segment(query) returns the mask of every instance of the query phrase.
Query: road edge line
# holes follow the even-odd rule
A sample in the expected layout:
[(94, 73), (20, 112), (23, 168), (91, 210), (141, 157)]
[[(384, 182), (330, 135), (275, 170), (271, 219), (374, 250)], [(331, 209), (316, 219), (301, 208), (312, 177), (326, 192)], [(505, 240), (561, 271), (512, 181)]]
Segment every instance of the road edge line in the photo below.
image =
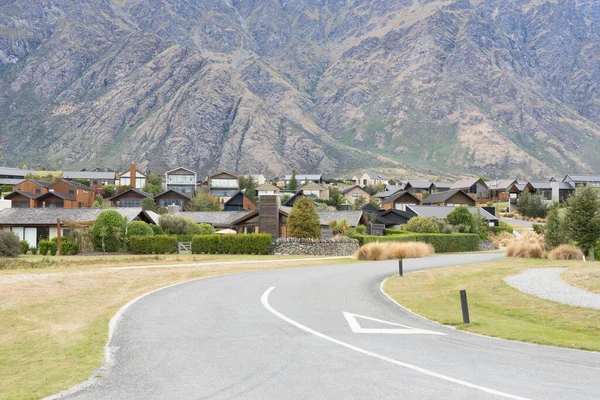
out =
[(362, 354), (399, 366), (436, 378), (490, 394), (514, 400), (531, 400), (524, 397), (514, 395), (464, 381), (431, 371), (421, 367), (394, 359), (386, 356), (369, 351), (353, 345), (334, 338), (312, 329), (282, 314), (273, 308), (269, 302), (269, 296), (275, 288), (274, 286), (266, 290), (261, 297), (261, 301), (263, 305), (267, 310), (280, 319), (306, 332), (325, 340)]

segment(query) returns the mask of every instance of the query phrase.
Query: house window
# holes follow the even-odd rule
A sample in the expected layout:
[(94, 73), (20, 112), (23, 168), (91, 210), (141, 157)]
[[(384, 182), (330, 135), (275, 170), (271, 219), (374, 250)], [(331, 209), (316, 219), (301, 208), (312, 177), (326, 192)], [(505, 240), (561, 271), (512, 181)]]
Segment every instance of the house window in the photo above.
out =
[(122, 207), (141, 207), (141, 204), (142, 200), (140, 199), (133, 199), (129, 198), (131, 199), (124, 199), (119, 202), (119, 206)]
[(74, 195), (75, 193), (75, 191), (73, 190), (69, 190), (69, 194)]
[(42, 189), (38, 188), (36, 189), (35, 190), (36, 195), (37, 194), (41, 194), (41, 190)]
[(304, 189), (303, 194), (307, 197), (318, 199), (319, 197), (320, 191), (316, 190), (305, 190)]
[(166, 207), (170, 205), (176, 205), (180, 207), (183, 207), (183, 200), (179, 199), (160, 199), (159, 202), (159, 206), (162, 207)]
[(213, 188), (236, 188), (238, 187), (238, 183), (237, 179), (212, 179), (210, 182), (210, 187)]

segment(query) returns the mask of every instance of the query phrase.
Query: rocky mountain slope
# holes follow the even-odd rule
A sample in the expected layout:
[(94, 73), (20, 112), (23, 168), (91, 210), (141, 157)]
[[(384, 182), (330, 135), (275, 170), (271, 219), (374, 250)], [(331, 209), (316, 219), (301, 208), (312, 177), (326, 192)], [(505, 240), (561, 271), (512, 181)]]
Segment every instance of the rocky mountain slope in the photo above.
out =
[(14, 165), (45, 165), (52, 168), (105, 165), (123, 166), (133, 160), (155, 170), (184, 164), (203, 173), (220, 169), (277, 175), (296, 167), (301, 171), (336, 173), (371, 167), (404, 169), (427, 173), (448, 172), (494, 175), (546, 175), (565, 171), (600, 171), (600, 1), (591, 0), (85, 0), (7, 0), (0, 3), (0, 163)]

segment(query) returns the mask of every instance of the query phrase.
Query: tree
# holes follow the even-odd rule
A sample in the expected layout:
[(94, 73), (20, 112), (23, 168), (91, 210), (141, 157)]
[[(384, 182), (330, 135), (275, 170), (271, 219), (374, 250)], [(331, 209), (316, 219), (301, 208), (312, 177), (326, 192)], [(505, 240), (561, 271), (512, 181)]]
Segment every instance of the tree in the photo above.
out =
[(439, 233), (439, 228), (437, 223), (430, 219), (422, 216), (418, 216), (410, 219), (407, 224), (406, 229), (411, 232), (420, 233)]
[(91, 185), (91, 183), (89, 179), (74, 179), (74, 181), (83, 185), (90, 187)]
[(110, 208), (112, 207), (112, 203), (108, 200), (104, 198), (101, 196), (96, 196), (96, 198), (93, 204), (92, 203), (92, 208), (101, 208), (105, 209)]
[(189, 226), (191, 220), (187, 218), (175, 216), (168, 214), (159, 216), (159, 225), (163, 230), (165, 234), (183, 235), (188, 234)]
[(256, 203), (258, 201), (258, 197), (256, 189), (256, 182), (252, 176), (246, 176), (248, 177), (241, 176), (239, 179), (239, 187), (241, 191), (243, 191), (246, 196), (252, 201)]
[(219, 201), (218, 197), (214, 196), (206, 191), (202, 191), (190, 200), (186, 208), (186, 211), (221, 211), (221, 205)]
[(156, 212), (156, 204), (154, 199), (152, 198), (144, 198), (141, 203), (142, 208), (143, 210)]
[(292, 173), (290, 181), (289, 181), (287, 189), (291, 191), (297, 191), (298, 189), (298, 182), (296, 178), (296, 171), (295, 167), (292, 171)]
[(329, 193), (329, 199), (326, 204), (337, 207), (341, 206), (345, 202), (345, 198), (341, 193), (338, 188), (334, 187), (331, 187)]
[(149, 174), (147, 181), (143, 189), (143, 191), (154, 196), (159, 195), (162, 191), (162, 187), (161, 176), (158, 174), (153, 172)]
[(557, 204), (553, 204), (549, 209), (547, 216), (547, 221), (544, 230), (544, 235), (546, 248), (550, 250), (562, 244), (567, 244), (569, 241), (569, 237), (564, 215)]
[(97, 217), (91, 229), (92, 241), (93, 246), (96, 251), (111, 252), (115, 252), (121, 250), (123, 246), (123, 238), (125, 237), (126, 225), (126, 218), (116, 211), (114, 210), (104, 210)]
[(517, 201), (517, 207), (519, 214), (532, 218), (545, 218), (547, 213), (547, 207), (544, 203), (542, 197), (538, 195), (531, 194), (528, 190), (524, 190)]
[(586, 254), (590, 253), (590, 259), (594, 261), (594, 246), (600, 237), (600, 217), (598, 214), (600, 206), (600, 202), (598, 198), (598, 189), (589, 186), (578, 187), (575, 192), (568, 198), (566, 216), (565, 220), (569, 235), (576, 242), (578, 247)]
[(360, 209), (364, 204), (365, 206), (366, 200), (363, 196), (358, 196), (360, 197), (355, 198), (354, 205), (356, 209)]
[(468, 207), (463, 205), (457, 207), (449, 213), (446, 217), (446, 222), (452, 225), (457, 226), (462, 225), (466, 226), (470, 228), (474, 225), (474, 216), (470, 211)]
[(154, 235), (154, 232), (150, 225), (142, 221), (133, 221), (127, 225), (127, 237), (138, 236), (150, 236)]
[(287, 233), (289, 237), (302, 238), (321, 238), (320, 219), (315, 203), (310, 198), (304, 197), (299, 197), (296, 201), (288, 217), (287, 224)]
[(368, 194), (372, 196), (377, 194), (378, 193), (385, 191), (385, 186), (382, 184), (379, 184), (375, 185), (368, 185), (363, 188)]
[(345, 235), (345, 234), (351, 227), (349, 223), (346, 219), (341, 220), (343, 221), (334, 220), (330, 222), (330, 228), (333, 232), (334, 235)]
[(17, 235), (9, 231), (0, 230), (0, 256), (7, 257), (17, 257), (20, 255), (22, 250), (19, 238)]

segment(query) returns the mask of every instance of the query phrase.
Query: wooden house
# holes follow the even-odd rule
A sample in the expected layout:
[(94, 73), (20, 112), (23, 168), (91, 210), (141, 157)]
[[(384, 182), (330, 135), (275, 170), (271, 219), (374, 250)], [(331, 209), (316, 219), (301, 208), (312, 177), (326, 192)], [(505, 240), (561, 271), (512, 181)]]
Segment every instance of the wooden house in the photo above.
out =
[(463, 191), (458, 189), (442, 192), (434, 193), (430, 195), (424, 200), (422, 202), (423, 205), (450, 206), (453, 205), (462, 205), (475, 206), (476, 202), (474, 198), (470, 196)]

